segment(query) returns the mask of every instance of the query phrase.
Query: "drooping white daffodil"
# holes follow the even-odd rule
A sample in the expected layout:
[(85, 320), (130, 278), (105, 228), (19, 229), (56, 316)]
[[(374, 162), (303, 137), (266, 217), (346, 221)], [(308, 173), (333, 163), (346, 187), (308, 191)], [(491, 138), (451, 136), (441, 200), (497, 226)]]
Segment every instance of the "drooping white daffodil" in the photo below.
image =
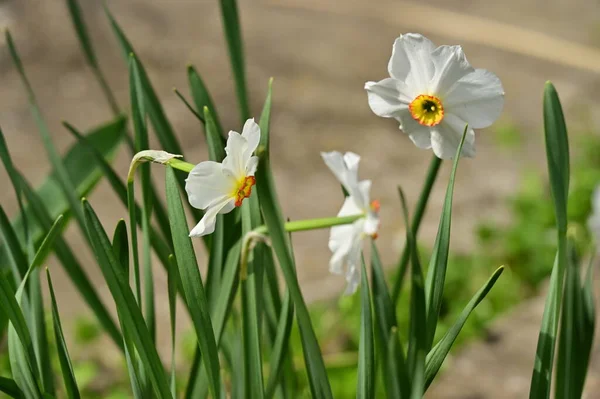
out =
[(379, 201), (370, 201), (371, 180), (358, 181), (358, 169), (360, 158), (356, 153), (348, 152), (343, 155), (335, 151), (321, 154), (326, 164), (343, 186), (348, 194), (337, 217), (363, 214), (365, 216), (358, 219), (351, 224), (336, 226), (332, 227), (329, 240), (329, 248), (333, 254), (329, 264), (329, 271), (335, 274), (344, 274), (344, 266), (347, 285), (345, 294), (351, 294), (355, 292), (360, 282), (361, 258), (361, 251), (362, 241), (366, 236), (376, 237), (379, 226)]
[(190, 231), (190, 237), (198, 237), (213, 233), (215, 229), (216, 215), (230, 212), (236, 207), (241, 206), (244, 199), (250, 197), (255, 181), (254, 174), (258, 164), (258, 157), (252, 155), (258, 146), (260, 139), (260, 129), (253, 119), (249, 119), (245, 123), (241, 134), (230, 130), (225, 149), (226, 155), (222, 163), (207, 161), (197, 164), (191, 171), (186, 181), (186, 190), (190, 204), (196, 208), (205, 210), (205, 214), (198, 224)]
[(596, 247), (600, 252), (600, 185), (595, 190), (592, 196), (592, 214), (588, 220), (588, 226), (596, 241)]
[(474, 69), (467, 60), (460, 46), (441, 46), (436, 48), (432, 42), (420, 34), (407, 33), (396, 39), (388, 66), (390, 77), (377, 82), (367, 82), (365, 86), (370, 107), (375, 114), (382, 117), (393, 118), (400, 122), (400, 128), (407, 134), (417, 147), (424, 149), (432, 148), (436, 156), (443, 159), (452, 159), (455, 155), (466, 125), (469, 127), (461, 155), (471, 157), (475, 155), (474, 136), (474, 129), (489, 127), (499, 116), (503, 108), (504, 92), (499, 78), (494, 74), (483, 69)]

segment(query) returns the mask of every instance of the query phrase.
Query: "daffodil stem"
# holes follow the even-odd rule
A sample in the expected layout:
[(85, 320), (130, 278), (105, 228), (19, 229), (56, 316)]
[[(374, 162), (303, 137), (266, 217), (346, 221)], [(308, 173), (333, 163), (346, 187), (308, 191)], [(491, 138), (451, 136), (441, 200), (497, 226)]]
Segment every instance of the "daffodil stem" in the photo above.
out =
[[(321, 229), (340, 225), (349, 224), (365, 216), (364, 214), (358, 214), (349, 216), (312, 219), (287, 222), (283, 225), (286, 232), (294, 232)], [(247, 275), (247, 265), (249, 252), (254, 244), (260, 240), (269, 244), (268, 231), (266, 226), (262, 225), (245, 234), (242, 243), (240, 259), (240, 275), (243, 280)]]
[(169, 165), (175, 169), (188, 173), (195, 167), (195, 165), (176, 158), (174, 158), (169, 160), (166, 164)]
[[(284, 224), (285, 231), (290, 232), (294, 232), (327, 228), (339, 225), (349, 224), (364, 216), (363, 213), (359, 215), (356, 215), (340, 217), (334, 217), (313, 219), (293, 221), (288, 222)], [(259, 234), (264, 234), (268, 233), (267, 227), (263, 225), (253, 230), (254, 233)]]
[[(411, 223), (413, 237), (416, 238), (420, 224), (424, 215), (432, 189), (438, 175), (439, 170), (442, 163), (441, 159), (434, 155), (433, 155), (430, 163), (425, 182), (419, 197)], [(397, 303), (401, 290), (408, 264), (410, 251), (409, 247), (406, 242), (401, 257), (397, 266), (397, 273), (392, 292), (392, 297), (393, 303)]]

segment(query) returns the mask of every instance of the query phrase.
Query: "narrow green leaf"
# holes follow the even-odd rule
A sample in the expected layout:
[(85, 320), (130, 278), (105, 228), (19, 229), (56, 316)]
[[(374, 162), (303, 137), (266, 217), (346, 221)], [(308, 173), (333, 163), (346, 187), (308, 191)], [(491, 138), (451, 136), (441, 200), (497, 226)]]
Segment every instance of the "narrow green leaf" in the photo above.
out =
[(203, 110), (205, 121), (205, 128), (207, 145), (208, 147), (209, 159), (213, 161), (220, 162), (226, 157), (225, 148), (225, 143), (224, 138), (222, 135), (210, 108), (205, 106)]
[[(140, 364), (140, 360), (136, 353), (136, 351), (132, 336), (128, 329), (127, 325), (123, 320), (123, 314), (117, 309), (120, 324), (123, 331), (123, 344), (127, 367), (134, 399), (143, 399), (152, 395), (152, 387), (144, 368), (143, 364)], [(129, 279), (129, 247), (126, 224), (124, 220), (120, 219), (117, 223), (113, 234), (112, 249), (116, 260), (121, 267), (127, 280)]]
[(82, 12), (77, 0), (67, 0), (67, 4), (70, 15), (72, 21), (80, 44), (87, 61), (92, 68), (98, 68), (98, 64), (95, 52), (92, 45), (85, 22), (83, 18)]
[[(295, 270), (295, 264), (288, 245), (288, 238), (283, 225), (284, 221), (278, 201), (272, 174), (269, 163), (268, 146), (262, 146), (256, 153), (260, 158), (258, 168), (256, 173), (257, 189), (260, 206), (272, 243), (273, 248), (283, 272), (284, 278), (296, 311), (296, 318), (299, 327), (308, 377), (313, 398), (331, 398), (332, 394), (324, 363), (307, 307), (301, 292)], [(265, 104), (260, 122), (261, 132), (261, 141), (269, 144), (269, 119), (271, 103), (270, 101)], [(270, 100), (270, 95), (266, 98)]]
[(188, 65), (187, 70), (187, 75), (191, 94), (195, 105), (200, 115), (201, 120), (205, 121), (203, 111), (206, 106), (212, 116), (216, 127), (216, 131), (224, 143), (223, 130), (218, 114), (206, 85), (193, 65)]
[(269, 132), (270, 126), (270, 120), (272, 104), (272, 94), (273, 78), (269, 78), (267, 93), (261, 116), (259, 123), (261, 130), (261, 136), (259, 146), (259, 150), (266, 152), (263, 156), (267, 158), (269, 157), (270, 141), (270, 136)]
[[(54, 251), (62, 266), (71, 280), (74, 284), (85, 301), (96, 316), (103, 327), (119, 348), (122, 348), (122, 337), (117, 327), (105, 306), (100, 299), (96, 289), (85, 273), (82, 266), (67, 243), (60, 237), (56, 237), (54, 245)], [(39, 225), (48, 231), (52, 225), (52, 220), (39, 196), (33, 190), (25, 179), (19, 173), (19, 179), (22, 181), (21, 186), (33, 213)]]
[(284, 221), (281, 215), (279, 206), (275, 199), (276, 198), (272, 176), (268, 163), (268, 159), (261, 158), (256, 175), (257, 187), (261, 208), (272, 242), (273, 248), (281, 266), (286, 283), (296, 311), (297, 320), (300, 330), (305, 360), (312, 394), (314, 398), (331, 398), (332, 394), (323, 360), (312, 325), (308, 311), (301, 292), (295, 271), (295, 265), (288, 248), (286, 233), (283, 226)]
[(567, 267), (567, 241), (566, 237), (567, 225), (567, 202), (569, 186), (569, 151), (567, 130), (559, 98), (554, 86), (547, 81), (544, 91), (544, 127), (548, 168), (551, 190), (555, 208), (557, 232), (558, 249), (552, 273), (539, 335), (530, 390), (530, 398), (549, 398), (550, 392), (552, 371), (554, 360), (555, 345), (559, 323), (565, 274)]
[[(416, 240), (419, 228), (427, 206), (433, 186), (437, 178), (440, 167), (443, 161), (435, 155), (433, 155), (429, 166), (424, 184), (418, 199), (413, 217), (411, 221), (412, 233)], [(410, 248), (408, 247), (408, 243), (405, 243), (401, 257), (397, 266), (397, 274), (392, 291), (392, 300), (394, 304), (397, 304), (400, 297), (402, 286), (406, 272), (410, 257)]]
[[(143, 301), (146, 321), (153, 339), (156, 340), (156, 324), (154, 294), (154, 282), (150, 251), (150, 219), (153, 206), (151, 191), (152, 182), (149, 162), (139, 166), (141, 176), (142, 196), (142, 253), (144, 284), (144, 290)], [(136, 152), (149, 149), (149, 141), (146, 123), (146, 117), (145, 98), (140, 76), (140, 67), (136, 58), (131, 54), (129, 65), (130, 89), (132, 116), (134, 128), (134, 144)], [(130, 225), (135, 226), (135, 205), (130, 212)], [(137, 257), (137, 245), (132, 245), (134, 261)], [(132, 240), (136, 239), (133, 233), (135, 229), (132, 229)], [(131, 194), (133, 200), (133, 190)]]
[(238, 14), (237, 0), (220, 0), (222, 18), (225, 35), (227, 40), (230, 59), (236, 87), (236, 91), (240, 114), (240, 119), (242, 124), (250, 117), (250, 113), (248, 96), (246, 82), (243, 46), (241, 31), (241, 26)]
[(444, 285), (449, 252), (451, 223), (453, 192), (458, 164), (468, 129), (466, 125), (455, 155), (451, 173), (447, 188), (443, 207), (436, 239), (426, 278), (425, 292), (427, 299), (427, 328), (426, 351), (432, 347), (442, 302)]
[(194, 114), (198, 120), (204, 124), (204, 116), (199, 113), (186, 98), (178, 89), (174, 88), (173, 90), (174, 92), (184, 104), (192, 114)]
[(14, 399), (25, 399), (24, 395), (17, 385), (14, 380), (4, 377), (0, 377), (0, 391), (8, 395)]
[(167, 202), (176, 260), (183, 287), (183, 292), (185, 300), (189, 306), (200, 349), (203, 354), (202, 359), (209, 377), (213, 397), (220, 397), (220, 370), (218, 354), (207, 300), (190, 238), (188, 234), (188, 227), (182, 203), (176, 181), (175, 172), (171, 167), (167, 167), (166, 180)]
[(488, 280), (472, 298), (463, 310), (454, 324), (446, 333), (442, 338), (428, 354), (427, 357), (425, 373), (425, 389), (427, 389), (435, 377), (449, 352), (454, 342), (471, 313), (490, 291), (504, 270), (504, 267), (499, 267)]
[(171, 256), (169, 256), (170, 266), (167, 272), (168, 300), (169, 304), (170, 325), (171, 341), (171, 363), (170, 384), (172, 397), (177, 399), (176, 374), (176, 366), (175, 362), (176, 356), (176, 306), (177, 286), (179, 278), (177, 272), (177, 266), (175, 258), (172, 254)]
[[(263, 276), (256, 269), (261, 266), (261, 259), (249, 259), (247, 266), (247, 274), (246, 279), (242, 278), (241, 285), (242, 307), (242, 328), (245, 372), (246, 382), (246, 395), (250, 398), (264, 398), (264, 385), (262, 373), (262, 361), (260, 339), (260, 329), (259, 312), (261, 308), (258, 302), (259, 293), (263, 293), (257, 287), (257, 283)], [(253, 229), (251, 211), (251, 198), (242, 204), (242, 237)], [(256, 246), (250, 255), (256, 257), (258, 253)]]
[(41, 290), (40, 269), (36, 269), (31, 274), (28, 288), (29, 294), (29, 308), (28, 312), (29, 322), (38, 368), (40, 370), (42, 387), (45, 393), (55, 395), (54, 378), (54, 374), (49, 352), (50, 347), (47, 333), (44, 302)]
[(357, 389), (357, 398), (363, 398), (367, 399), (375, 397), (375, 364), (373, 326), (371, 306), (371, 298), (364, 259), (362, 260), (361, 291), (361, 327), (359, 345), (358, 376)]
[[(17, 171), (13, 164), (2, 130), (0, 128), (0, 157), (14, 189), (22, 218), (28, 222), (23, 225), (25, 240), (28, 244), (32, 242), (29, 232), (31, 224), (31, 220), (27, 219), (22, 199), (22, 192)], [(6, 243), (9, 245), (9, 251), (13, 257), (11, 257), (11, 267), (15, 281), (18, 285), (27, 268), (27, 265), (24, 259), (24, 254), (20, 260), (19, 258), (22, 254), (19, 242), (16, 235), (5, 214), (2, 214), (2, 234)]]
[[(90, 152), (90, 156), (98, 163), (100, 169), (106, 177), (113, 190), (121, 202), (126, 206), (128, 202), (126, 185), (102, 155), (87, 138), (82, 135), (72, 125), (65, 123), (66, 128), (75, 136), (81, 146)], [(169, 252), (168, 245), (160, 236), (158, 229), (154, 228), (151, 231), (151, 244), (164, 267), (167, 268)], [(161, 227), (161, 232), (170, 240), (171, 235), (168, 226), (168, 218), (164, 210), (160, 211), (165, 213), (165, 217), (159, 217), (159, 209), (162, 209), (162, 205), (158, 200), (155, 191), (153, 194), (153, 209), (157, 218), (158, 223)], [(141, 226), (142, 223), (141, 218), (142, 213), (140, 208), (136, 203), (135, 212), (137, 225)]]
[(13, 376), (20, 389), (22, 389), (27, 397), (41, 398), (40, 382), (42, 381), (39, 367), (37, 361), (37, 356), (31, 332), (26, 323), (21, 307), (23, 300), (23, 294), (30, 275), (34, 273), (51, 248), (55, 238), (59, 235), (63, 226), (63, 218), (61, 214), (55, 222), (42, 242), (18, 288), (15, 294), (7, 279), (0, 279), (0, 305), (10, 320), (8, 336), (9, 356)]
[[(101, 171), (88, 150), (79, 143), (74, 143), (62, 158), (62, 162), (68, 174), (70, 180), (76, 188), (76, 196), (83, 196), (89, 193), (103, 175)], [(86, 139), (108, 160), (113, 158), (125, 132), (126, 119), (121, 116), (112, 121), (94, 128), (86, 135)], [(58, 181), (57, 175), (54, 171), (36, 191), (39, 198), (44, 198), (44, 207), (52, 220), (60, 214), (68, 215), (70, 209)], [(30, 228), (30, 233), (35, 243), (42, 238), (47, 229), (37, 224), (32, 224)], [(13, 225), (15, 231), (19, 237), (25, 237), (24, 219), (20, 216), (14, 220)], [(33, 212), (30, 205), (25, 208), (28, 216)], [(0, 263), (6, 263), (5, 257), (1, 257)], [(29, 222), (34, 218), (28, 217)]]
[(48, 157), (55, 173), (61, 189), (68, 202), (75, 217), (78, 221), (82, 231), (84, 231), (83, 224), (83, 216), (78, 204), (78, 200), (75, 194), (77, 192), (73, 183), (70, 179), (65, 166), (52, 141), (50, 133), (39, 108), (34, 93), (26, 75), (10, 32), (6, 29), (5, 34), (11, 57), (16, 67), (27, 92), (29, 104)]
[[(117, 38), (125, 59), (128, 60), (132, 53), (138, 61), (139, 71), (139, 78), (142, 89), (147, 115), (154, 129), (153, 129), (163, 149), (168, 152), (175, 154), (185, 155), (182, 148), (168, 119), (152, 85), (146, 71), (129, 41), (115, 19), (105, 5), (105, 12), (108, 18), (114, 33)], [(203, 212), (190, 206), (188, 207), (196, 220), (200, 220)], [(177, 175), (177, 181), (180, 187), (183, 191), (185, 187), (185, 175)], [(208, 237), (205, 237), (205, 243), (208, 243)]]
[[(154, 128), (161, 145), (166, 151), (177, 154), (183, 154), (181, 147), (167, 118), (165, 113), (151, 84), (147, 74), (143, 66), (140, 61), (139, 68), (140, 83), (143, 89), (145, 102), (147, 109), (147, 113)], [(136, 52), (108, 8), (105, 5), (105, 11), (110, 23), (112, 29), (119, 43), (124, 59), (128, 61), (132, 54), (137, 58)]]
[(293, 323), (294, 311), (292, 303), (290, 299), (289, 291), (286, 291), (282, 304), (274, 342), (272, 346), (270, 370), (265, 397), (272, 398), (280, 378), (282, 374), (286, 358)]
[(59, 361), (66, 393), (68, 398), (80, 398), (79, 388), (78, 388), (71, 361), (68, 351), (62, 328), (56, 299), (54, 289), (52, 283), (50, 274), (48, 269), (46, 269), (47, 279), (50, 294), (53, 322), (53, 326)]
[(115, 115), (120, 113), (116, 99), (107, 82), (98, 64), (96, 55), (89, 36), (87, 27), (84, 20), (81, 9), (77, 0), (67, 0), (67, 4), (72, 22), (74, 26), (81, 48), (88, 63), (92, 69), (97, 80), (108, 102), (111, 109)]
[(406, 228), (406, 243), (410, 250), (411, 268), (411, 281), (410, 322), (408, 357), (408, 365), (412, 384), (411, 398), (417, 399), (422, 397), (424, 390), (424, 373), (427, 348), (427, 329), (425, 293), (423, 281), (423, 276), (418, 251), (413, 233), (413, 229), (409, 222), (409, 217), (407, 203), (403, 190), (399, 187), (398, 189)]
[[(585, 381), (588, 369), (594, 334), (594, 307), (593, 300), (588, 302), (588, 293), (586, 289), (587, 282), (582, 286), (579, 272), (580, 262), (575, 243), (569, 241), (569, 254), (566, 275), (565, 289), (562, 306), (562, 314), (560, 322), (560, 333), (555, 377), (556, 385), (555, 398), (573, 398), (582, 396)], [(586, 307), (591, 304), (591, 308)]]
[(27, 261), (23, 250), (14, 230), (13, 229), (3, 208), (0, 205), (0, 231), (3, 241), (5, 244), (5, 253), (12, 272), (13, 279), (16, 285), (20, 284), (21, 280), (25, 274), (27, 269)]
[(119, 312), (120, 318), (125, 328), (130, 334), (142, 362), (148, 370), (156, 395), (160, 398), (171, 398), (169, 386), (163, 367), (145, 322), (128, 283), (122, 267), (116, 257), (111, 244), (97, 216), (85, 198), (83, 204), (85, 219), (90, 240), (93, 245), (94, 252)]
[(8, 335), (8, 349), (12, 375), (19, 388), (23, 391), (26, 397), (41, 398), (41, 393), (38, 381), (39, 373), (37, 369), (36, 358), (29, 329), (26, 322), (15, 293), (7, 279), (0, 279), (0, 305), (10, 321)]
[[(383, 378), (387, 396), (389, 398), (397, 398), (401, 397), (405, 398), (410, 395), (411, 389), (407, 366), (402, 346), (398, 339), (398, 335), (392, 332), (397, 330), (398, 325), (394, 306), (390, 296), (383, 271), (383, 267), (380, 259), (378, 249), (372, 241), (371, 250), (372, 291), (375, 319), (375, 330), (379, 349), (378, 351), (381, 355), (381, 364), (383, 371)], [(388, 345), (391, 341), (394, 345)]]

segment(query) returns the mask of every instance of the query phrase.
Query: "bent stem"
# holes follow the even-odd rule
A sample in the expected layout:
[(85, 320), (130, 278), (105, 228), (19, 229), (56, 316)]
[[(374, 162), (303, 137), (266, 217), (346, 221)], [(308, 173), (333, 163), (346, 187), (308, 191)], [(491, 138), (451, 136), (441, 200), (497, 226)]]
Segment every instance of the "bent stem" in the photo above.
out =
[[(291, 221), (283, 224), (286, 232), (293, 232), (322, 229), (339, 225), (350, 224), (366, 215), (363, 214), (347, 216), (311, 219), (305, 220)], [(247, 261), (249, 252), (256, 243), (262, 241), (269, 245), (268, 230), (266, 224), (256, 228), (244, 235), (240, 258), (240, 277), (245, 280), (247, 273)]]

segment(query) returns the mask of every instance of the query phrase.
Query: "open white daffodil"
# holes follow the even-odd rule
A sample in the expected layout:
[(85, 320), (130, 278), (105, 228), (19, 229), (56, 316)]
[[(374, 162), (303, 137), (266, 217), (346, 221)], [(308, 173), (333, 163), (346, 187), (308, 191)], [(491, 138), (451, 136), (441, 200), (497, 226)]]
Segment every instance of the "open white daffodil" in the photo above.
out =
[(595, 190), (592, 196), (592, 214), (588, 220), (588, 226), (596, 241), (597, 249), (600, 250), (600, 185)]
[(260, 139), (260, 129), (253, 119), (248, 119), (244, 125), (241, 135), (234, 131), (230, 131), (225, 149), (227, 154), (222, 163), (207, 161), (197, 164), (191, 171), (186, 181), (186, 190), (190, 204), (196, 208), (206, 210), (203, 217), (190, 233), (190, 237), (200, 237), (214, 232), (217, 214), (226, 214), (241, 205), (244, 199), (250, 197), (255, 181), (254, 174), (258, 164), (258, 157), (252, 155), (258, 146)]
[(452, 159), (455, 155), (466, 125), (469, 125), (461, 155), (471, 157), (475, 155), (474, 136), (474, 129), (489, 127), (499, 116), (503, 108), (504, 92), (499, 77), (488, 71), (471, 67), (460, 46), (441, 46), (436, 48), (432, 42), (420, 34), (403, 34), (395, 41), (388, 67), (390, 77), (378, 82), (367, 82), (365, 86), (370, 107), (375, 114), (382, 117), (393, 118), (400, 122), (400, 128), (407, 134), (417, 147), (424, 149), (432, 148), (436, 156), (443, 159)]
[(379, 203), (376, 201), (370, 202), (370, 194), (371, 180), (358, 181), (358, 165), (361, 158), (356, 154), (349, 152), (343, 155), (338, 152), (321, 153), (326, 164), (344, 187), (348, 194), (337, 217), (365, 214), (362, 218), (358, 219), (351, 224), (332, 227), (329, 242), (329, 248), (333, 254), (329, 266), (330, 272), (337, 274), (343, 274), (346, 265), (345, 273), (347, 282), (346, 294), (351, 294), (355, 292), (360, 282), (360, 269), (362, 240), (367, 236), (376, 237), (379, 226)]

